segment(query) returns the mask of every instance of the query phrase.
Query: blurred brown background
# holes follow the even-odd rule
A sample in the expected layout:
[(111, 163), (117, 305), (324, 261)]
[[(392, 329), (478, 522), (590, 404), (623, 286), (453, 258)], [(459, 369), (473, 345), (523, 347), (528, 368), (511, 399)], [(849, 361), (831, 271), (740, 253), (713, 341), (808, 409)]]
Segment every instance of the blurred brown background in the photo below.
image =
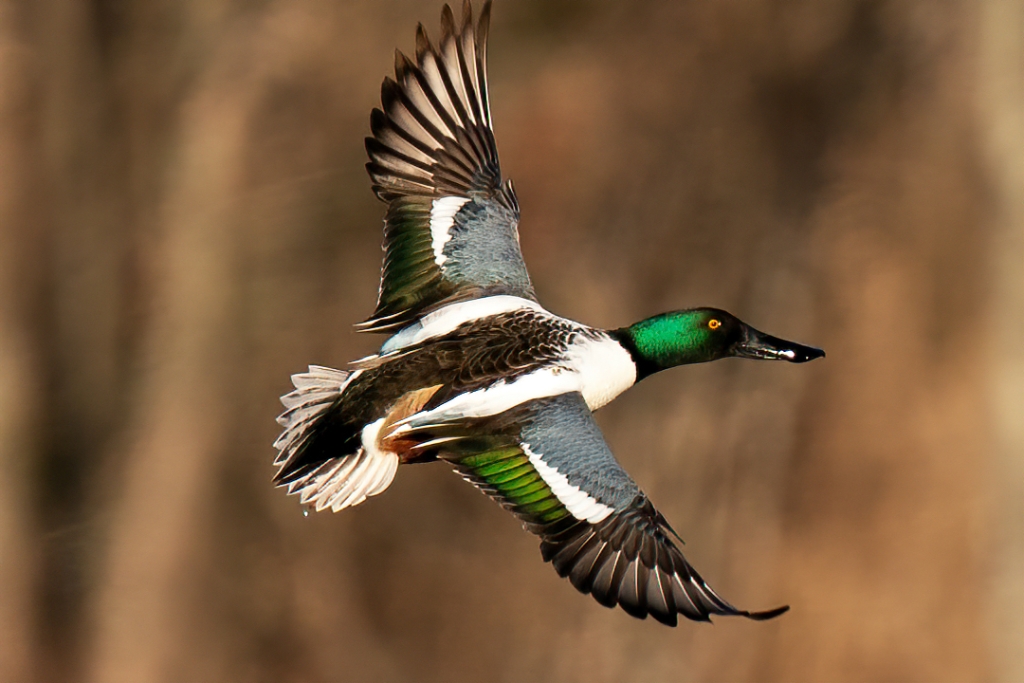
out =
[(504, 172), (515, 179), (522, 208), (521, 243), (542, 301), (556, 313), (614, 327), (666, 309), (708, 304), (727, 308), (763, 330), (827, 348), (828, 359), (805, 366), (730, 361), (672, 371), (646, 381), (598, 417), (620, 459), (688, 542), (687, 556), (726, 598), (751, 610), (790, 602), (792, 612), (768, 624), (726, 619), (670, 629), (602, 608), (553, 574), (518, 523), (442, 466), (405, 468), (386, 494), (344, 514), (303, 517), (298, 503), (270, 485), (279, 396), (308, 362), (341, 366), (381, 341), (350, 330), (375, 304), (382, 210), (364, 173), (363, 138), (395, 45), (411, 52), (417, 20), (437, 36), (440, 1), (14, 0), (0, 9), (0, 681), (935, 681), (1024, 680), (1024, 6), (1013, 1), (660, 2), (498, 1), (491, 31), (492, 106)]

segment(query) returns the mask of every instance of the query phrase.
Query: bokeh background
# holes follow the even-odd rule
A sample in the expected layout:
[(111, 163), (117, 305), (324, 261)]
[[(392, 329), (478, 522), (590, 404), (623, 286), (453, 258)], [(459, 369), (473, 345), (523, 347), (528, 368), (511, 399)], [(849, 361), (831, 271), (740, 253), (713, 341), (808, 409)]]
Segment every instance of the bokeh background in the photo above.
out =
[(806, 366), (731, 361), (680, 369), (651, 378), (600, 413), (599, 421), (619, 458), (686, 539), (688, 557), (726, 598), (751, 610), (789, 602), (792, 612), (767, 624), (727, 619), (669, 629), (600, 607), (556, 576), (518, 523), (441, 465), (404, 468), (387, 493), (343, 514), (303, 515), (297, 502), (270, 486), (278, 399), (307, 363), (343, 366), (381, 342), (351, 330), (375, 305), (382, 209), (369, 190), (362, 141), (395, 45), (411, 52), (417, 20), (437, 36), (439, 1), (15, 0), (0, 5), (0, 679), (7, 681), (1020, 681), (1024, 670), (1024, 3), (1005, 1), (584, 2), (580, 0), (504, 0), (494, 8), (490, 57), (493, 112), (505, 176), (514, 177), (522, 206), (521, 243), (540, 297), (551, 310), (595, 325), (618, 326), (663, 310), (704, 304), (725, 307), (765, 331), (825, 347), (829, 358)]

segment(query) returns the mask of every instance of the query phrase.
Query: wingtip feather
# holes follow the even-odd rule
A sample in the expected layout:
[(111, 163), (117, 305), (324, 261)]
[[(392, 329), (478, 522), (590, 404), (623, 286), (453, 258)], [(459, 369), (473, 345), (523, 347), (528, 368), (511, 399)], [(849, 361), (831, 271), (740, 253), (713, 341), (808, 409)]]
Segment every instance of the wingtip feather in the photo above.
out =
[(442, 35), (441, 42), (444, 43), (455, 34), (455, 24), (454, 15), (450, 5), (446, 3), (442, 8), (441, 19), (441, 25)]
[(742, 615), (756, 621), (763, 621), (773, 619), (789, 611), (790, 607), (789, 604), (769, 610), (754, 612), (747, 612)]
[(415, 51), (418, 63), (422, 64), (424, 58), (426, 54), (434, 52), (429, 36), (423, 24), (418, 22), (415, 37)]

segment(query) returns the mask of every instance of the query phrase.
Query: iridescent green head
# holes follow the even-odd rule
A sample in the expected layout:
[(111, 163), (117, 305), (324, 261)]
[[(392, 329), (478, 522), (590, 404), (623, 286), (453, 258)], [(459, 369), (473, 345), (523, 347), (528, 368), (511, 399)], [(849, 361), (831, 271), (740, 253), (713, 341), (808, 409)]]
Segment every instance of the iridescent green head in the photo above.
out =
[(768, 360), (783, 360), (796, 363), (802, 363), (825, 355), (823, 350), (784, 340), (758, 331), (724, 310), (709, 308), (700, 308), (666, 313), (643, 320), (629, 327), (616, 330), (615, 335), (631, 353), (638, 368), (638, 379), (658, 371), (678, 365), (711, 361), (728, 357), (741, 357)]

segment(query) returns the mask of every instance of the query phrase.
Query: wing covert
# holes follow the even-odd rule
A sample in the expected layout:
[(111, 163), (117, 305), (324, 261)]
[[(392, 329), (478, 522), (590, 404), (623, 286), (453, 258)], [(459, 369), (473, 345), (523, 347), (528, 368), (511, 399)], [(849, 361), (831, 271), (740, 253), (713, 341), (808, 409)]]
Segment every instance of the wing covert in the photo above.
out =
[(377, 197), (388, 203), (384, 231), (384, 262), (377, 306), (371, 318), (358, 326), (362, 331), (389, 332), (401, 328), (420, 315), (449, 301), (500, 293), (536, 300), (520, 251), (517, 230), (520, 209), (510, 182), (503, 183), (492, 128), (486, 76), (486, 45), (491, 3), (485, 4), (478, 23), (474, 24), (469, 0), (465, 0), (461, 25), (457, 27), (449, 5), (442, 11), (442, 37), (437, 46), (432, 45), (422, 25), (417, 28), (415, 61), (397, 51), (394, 79), (386, 78), (382, 87), (382, 107), (371, 114), (372, 137), (365, 139), (370, 162), (366, 165)]
[(498, 416), (427, 427), (418, 433), (420, 451), (432, 451), (452, 464), (456, 470), (524, 522), (526, 528), (541, 538), (542, 557), (581, 592), (591, 594), (602, 606), (619, 606), (638, 619), (650, 616), (663, 623), (675, 626), (678, 613), (692, 620), (709, 621), (710, 615), (744, 616), (756, 620), (768, 619), (787, 611), (788, 607), (762, 612), (739, 610), (720, 597), (688, 563), (671, 538), (673, 530), (614, 458), (581, 394), (571, 393), (528, 402)]

